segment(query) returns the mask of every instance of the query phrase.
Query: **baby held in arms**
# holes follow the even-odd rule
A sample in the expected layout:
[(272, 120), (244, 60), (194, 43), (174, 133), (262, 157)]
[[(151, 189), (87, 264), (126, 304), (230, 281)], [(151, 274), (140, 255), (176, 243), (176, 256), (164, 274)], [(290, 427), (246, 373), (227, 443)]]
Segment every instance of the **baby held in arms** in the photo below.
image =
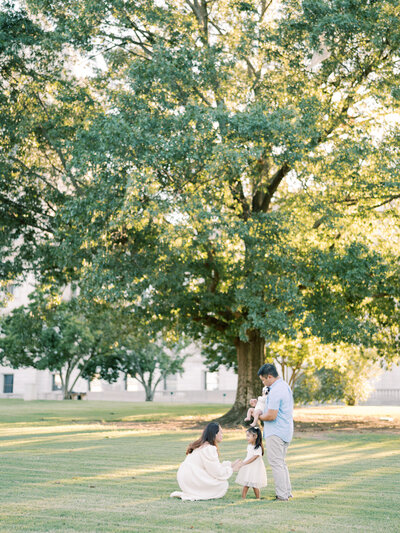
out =
[(269, 387), (264, 387), (262, 391), (262, 396), (260, 396), (256, 399), (251, 399), (249, 402), (251, 406), (248, 410), (246, 418), (243, 420), (250, 421), (253, 417), (253, 421), (251, 424), (252, 427), (255, 427), (258, 423), (259, 416), (264, 412), (265, 406), (266, 397), (269, 391)]

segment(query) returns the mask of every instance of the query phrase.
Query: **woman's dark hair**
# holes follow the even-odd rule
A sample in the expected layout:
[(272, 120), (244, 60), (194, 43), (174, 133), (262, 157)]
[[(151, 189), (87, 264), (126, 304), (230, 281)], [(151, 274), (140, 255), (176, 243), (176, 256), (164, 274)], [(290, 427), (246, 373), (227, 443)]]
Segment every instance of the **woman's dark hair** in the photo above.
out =
[(256, 435), (256, 439), (254, 447), (254, 449), (261, 447), (262, 451), (262, 455), (264, 455), (264, 449), (262, 441), (262, 434), (260, 428), (256, 427), (249, 427), (246, 432), (247, 433), (251, 433)]
[(187, 449), (186, 454), (187, 455), (191, 453), (196, 449), (203, 445), (203, 444), (207, 442), (214, 446), (218, 447), (216, 441), (216, 436), (220, 430), (220, 425), (214, 422), (210, 422), (205, 428), (200, 438), (190, 444)]

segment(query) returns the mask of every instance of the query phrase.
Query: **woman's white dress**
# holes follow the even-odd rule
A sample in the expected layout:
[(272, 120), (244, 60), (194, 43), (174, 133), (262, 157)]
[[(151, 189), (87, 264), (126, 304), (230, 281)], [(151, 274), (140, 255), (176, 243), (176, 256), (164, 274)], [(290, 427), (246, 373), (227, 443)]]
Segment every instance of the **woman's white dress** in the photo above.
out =
[(229, 485), (227, 479), (230, 478), (233, 472), (230, 461), (224, 461), (221, 463), (218, 456), (217, 448), (212, 445), (208, 444), (204, 446), (196, 449), (192, 453), (188, 454), (183, 462), (180, 466), (177, 473), (177, 480), (182, 492), (176, 491), (170, 494), (171, 497), (178, 497), (184, 500), (205, 500), (219, 498), (223, 497), (227, 492)]
[(265, 466), (262, 457), (262, 450), (260, 446), (255, 450), (254, 445), (250, 444), (247, 447), (247, 455), (244, 461), (246, 461), (255, 456), (257, 456), (256, 460), (247, 465), (242, 466), (239, 471), (236, 479), (236, 483), (245, 486), (256, 488), (261, 488), (267, 486), (267, 476)]

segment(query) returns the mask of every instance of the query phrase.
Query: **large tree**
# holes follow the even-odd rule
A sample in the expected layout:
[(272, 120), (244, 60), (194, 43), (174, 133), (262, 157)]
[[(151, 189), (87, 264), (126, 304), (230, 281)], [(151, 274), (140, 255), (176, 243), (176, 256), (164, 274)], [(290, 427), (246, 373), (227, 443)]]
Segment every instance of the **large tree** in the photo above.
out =
[[(83, 296), (123, 304), (127, 309), (155, 320), (168, 319), (171, 327), (201, 339), (210, 361), (237, 366), (239, 381), (232, 419), (237, 418), (258, 390), (257, 370), (263, 362), (265, 342), (283, 336), (314, 335), (327, 342), (371, 344), (378, 334), (378, 322), (394, 310), (399, 278), (392, 252), (370, 228), (383, 221), (396, 234), (399, 191), (399, 133), (392, 119), (399, 106), (399, 48), (398, 1), (388, 0), (361, 3), (349, 0), (279, 1), (200, 0), (61, 2), (30, 0), (28, 4), (38, 24), (53, 28), (52, 49), (65, 42), (87, 57), (102, 56), (107, 66), (80, 84), (60, 82), (52, 97), (47, 96), (33, 108), (41, 110), (50, 144), (40, 129), (33, 132), (35, 153), (45, 145), (53, 157), (37, 165), (20, 158), (18, 170), (27, 166), (47, 179), (55, 165), (67, 183), (56, 192), (62, 195), (52, 219), (55, 247), (48, 246), (36, 259), (43, 275), (79, 276)], [(27, 142), (21, 135), (12, 141), (20, 152)], [(61, 180), (55, 174), (51, 185)]]

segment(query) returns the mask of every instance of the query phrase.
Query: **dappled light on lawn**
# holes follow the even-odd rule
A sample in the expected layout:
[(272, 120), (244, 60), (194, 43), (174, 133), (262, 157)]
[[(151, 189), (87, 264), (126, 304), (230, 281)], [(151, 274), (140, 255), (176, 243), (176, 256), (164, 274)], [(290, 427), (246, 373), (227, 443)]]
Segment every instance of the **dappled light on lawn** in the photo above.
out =
[[(137, 416), (152, 415), (154, 422), (147, 424), (131, 422), (129, 426), (90, 422), (102, 414), (98, 405), (92, 406), (88, 402), (77, 423), (40, 426), (37, 421), (41, 416), (38, 404), (35, 417), (23, 427), (11, 423), (2, 425), (0, 432), (0, 464), (3, 482), (7, 487), (0, 502), (1, 529), (10, 533), (27, 530), (37, 533), (73, 531), (77, 533), (120, 531), (193, 531), (224, 531), (247, 532), (249, 523), (249, 512), (258, 512), (261, 520), (267, 519), (271, 530), (277, 532), (294, 530), (306, 533), (335, 532), (340, 508), (341, 530), (351, 533), (356, 529), (366, 533), (379, 532), (383, 522), (387, 531), (395, 531), (397, 526), (397, 510), (400, 504), (397, 481), (400, 474), (398, 436), (394, 433), (347, 433), (335, 431), (311, 431), (299, 433), (290, 446), (287, 459), (292, 476), (294, 499), (288, 504), (273, 503), (274, 487), (271, 472), (267, 465), (269, 484), (262, 492), (260, 502), (250, 498), (243, 501), (233, 475), (226, 496), (219, 500), (183, 503), (169, 498), (171, 492), (178, 489), (176, 474), (180, 463), (184, 460), (187, 445), (199, 436), (201, 428), (183, 429), (177, 425), (158, 426), (164, 415), (157, 412), (158, 406), (130, 406)], [(221, 461), (243, 458), (246, 449), (245, 428), (225, 429), (220, 449)], [(48, 415), (58, 420), (58, 405), (42, 404)], [(191, 416), (185, 407), (174, 406), (175, 418)], [(115, 417), (122, 418), (117, 408), (104, 403), (104, 413), (113, 412)], [(200, 417), (211, 416), (222, 409), (212, 408), (208, 414), (203, 407)], [(381, 494), (383, 499), (376, 500), (375, 494)], [(122, 406), (122, 411), (126, 417), (126, 406)]]
[[(107, 472), (98, 475), (86, 476), (75, 476), (68, 478), (57, 479), (56, 481), (37, 482), (37, 485), (52, 485), (56, 484), (65, 485), (69, 485), (80, 484), (90, 482), (111, 480), (113, 481), (118, 480), (133, 479), (137, 476), (138, 478), (149, 474), (162, 477), (162, 473), (172, 471), (176, 471), (179, 466), (179, 463), (169, 465), (161, 465), (158, 467), (124, 469)], [(85, 450), (83, 447), (81, 451)]]

